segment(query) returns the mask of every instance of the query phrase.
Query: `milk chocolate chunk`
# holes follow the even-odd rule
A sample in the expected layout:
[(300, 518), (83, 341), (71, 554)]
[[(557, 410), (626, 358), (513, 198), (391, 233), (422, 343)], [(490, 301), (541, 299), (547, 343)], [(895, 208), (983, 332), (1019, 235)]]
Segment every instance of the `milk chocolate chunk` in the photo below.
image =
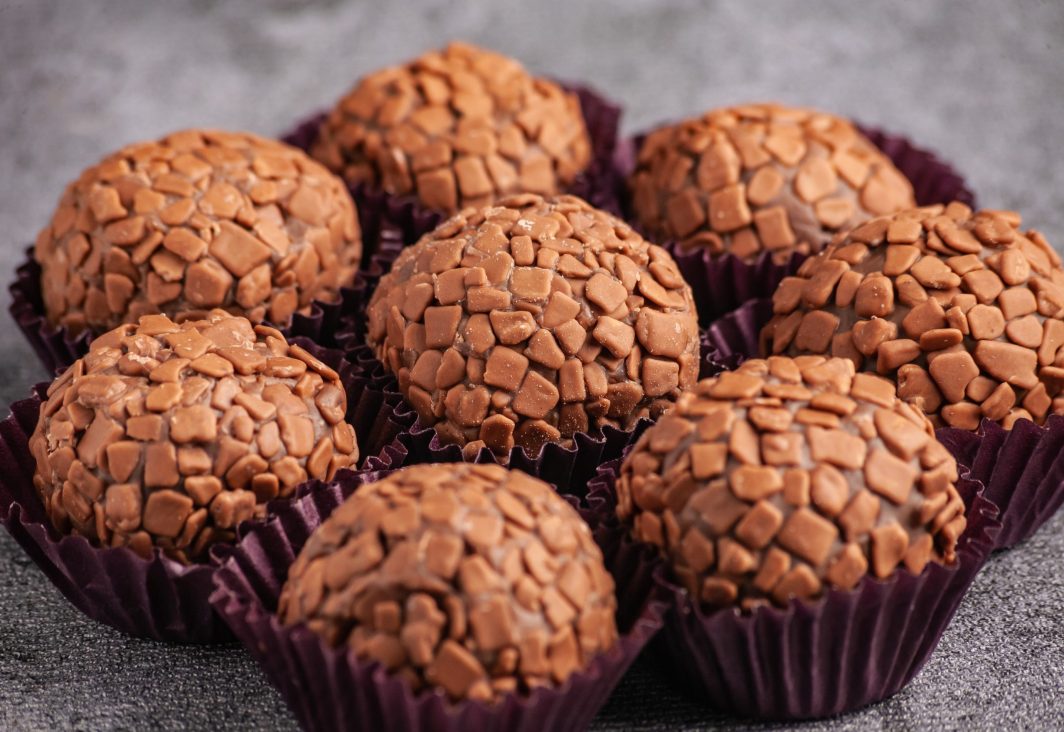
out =
[(307, 477), (329, 479), (341, 468), (355, 465), (359, 455), (352, 426), (341, 420), (346, 411), (346, 395), (335, 372), (298, 346), (289, 345), (277, 330), (219, 310), (177, 323), (162, 315), (148, 315), (95, 339), (88, 352), (53, 383), (29, 445), (36, 462), (34, 484), (52, 522), (61, 533), (79, 535), (103, 547), (127, 546), (145, 555), (155, 547), (182, 563), (204, 561), (212, 544), (233, 541), (239, 522), (264, 516), (268, 500), (289, 496)]
[[(1064, 400), (1058, 400), (1064, 384), (1057, 376), (1064, 339), (1064, 269), (1057, 254), (1037, 231), (1021, 232), (1018, 215), (1008, 212), (971, 210), (960, 203), (908, 210), (866, 222), (808, 262), (773, 295), (773, 319), (764, 327), (761, 340), (766, 353), (838, 355), (852, 359), (858, 370), (874, 371), (898, 383), (900, 397), (919, 405), (935, 425), (977, 430), (983, 418), (1008, 426), (1023, 417), (1042, 425), (1049, 414), (1060, 413)], [(827, 289), (821, 304), (793, 295), (823, 285), (841, 266), (857, 279), (856, 298), (843, 298), (841, 279)], [(860, 261), (849, 262), (846, 252), (858, 245), (868, 252)], [(791, 335), (792, 321), (801, 321), (796, 335)]]
[[(818, 111), (763, 103), (713, 110), (699, 117), (658, 129), (647, 136), (639, 152), (637, 165), (628, 182), (635, 213), (642, 227), (661, 240), (674, 240), (686, 249), (708, 248), (713, 255), (729, 252), (749, 262), (768, 251), (778, 261), (787, 261), (794, 252), (817, 253), (838, 233), (868, 216), (892, 213), (915, 205), (911, 183), (848, 120)], [(903, 238), (912, 232), (898, 229), (895, 235)]]
[(398, 377), (399, 386), (425, 425), (435, 425), (441, 440), (470, 447), (469, 456), (484, 444), (502, 459), (516, 443), (535, 454), (546, 441), (570, 442), (575, 434), (608, 425), (629, 429), (642, 417), (660, 415), (697, 377), (699, 347), (697, 317), (691, 293), (668, 252), (644, 240), (624, 223), (572, 196), (545, 198), (530, 194), (501, 199), (495, 206), (461, 212), (400, 254), (388, 275), (383, 277), (368, 306), (368, 340), (382, 363)]
[(592, 148), (578, 98), (553, 82), (531, 76), (515, 59), (463, 43), (452, 43), (442, 50), (429, 52), (405, 64), (376, 71), (362, 78), (334, 107), (323, 122), (310, 154), (353, 185), (367, 184), (391, 194), (415, 196), (424, 206), (450, 215), (465, 207), (487, 205), (506, 195), (522, 192), (552, 195), (560, 192), (588, 167)]
[(348, 646), (364, 661), (376, 661), (411, 684), (414, 692), (438, 687), (452, 700), (496, 701), (510, 693), (524, 695), (541, 686), (560, 686), (617, 642), (615, 586), (587, 524), (547, 483), (496, 465), (437, 464), (406, 467), (379, 481), (362, 486), (311, 535), (292, 566), (280, 596), (278, 614), (285, 625), (305, 624), (332, 646)]
[(43, 299), (48, 320), (75, 333), (88, 329), (97, 335), (123, 324), (135, 324), (141, 316), (158, 313), (173, 317), (188, 311), (222, 308), (256, 322), (267, 320), (286, 326), (294, 312), (308, 310), (313, 300), (337, 300), (340, 288), (352, 283), (361, 255), (361, 235), (355, 206), (342, 181), (298, 149), (253, 135), (209, 130), (185, 130), (157, 140), (130, 145), (106, 157), (66, 187), (51, 222), (39, 233), (33, 255), (42, 268)]
[(785, 607), (791, 598), (814, 599), (831, 587), (850, 590), (867, 574), (883, 579), (902, 569), (919, 573), (929, 561), (947, 564), (955, 562), (957, 540), (965, 526), (964, 505), (954, 485), (958, 477), (956, 463), (934, 438), (933, 425), (922, 413), (899, 398), (892, 383), (872, 374), (857, 374), (850, 359), (809, 356), (798, 359), (778, 356), (746, 362), (736, 370), (702, 381), (678, 399), (675, 407), (647, 430), (623, 462), (617, 484), (619, 518), (628, 525), (634, 539), (655, 546), (693, 597), (710, 607), (733, 606), (749, 609), (768, 602)]

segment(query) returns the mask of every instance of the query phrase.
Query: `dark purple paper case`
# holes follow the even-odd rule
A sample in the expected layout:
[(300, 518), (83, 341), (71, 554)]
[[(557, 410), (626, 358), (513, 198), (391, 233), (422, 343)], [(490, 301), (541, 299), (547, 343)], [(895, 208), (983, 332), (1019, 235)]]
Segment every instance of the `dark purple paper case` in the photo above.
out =
[(977, 433), (951, 428), (937, 430), (937, 437), (957, 458), (958, 462), (971, 468), (971, 475), (986, 485), (986, 497), (1001, 507), (1003, 528), (997, 540), (996, 549), (1010, 548), (1026, 540), (1054, 515), (1064, 502), (1064, 417), (1056, 415), (1049, 417), (1045, 426), (1039, 427), (1029, 420), (1019, 420), (1010, 431), (995, 423), (984, 419)]
[[(395, 378), (377, 360), (368, 346), (362, 345), (348, 353), (341, 374), (348, 396), (349, 407), (348, 420), (355, 428), (362, 454), (367, 456), (364, 469), (384, 470), (422, 463), (463, 462), (462, 449), (456, 445), (441, 443), (432, 427), (425, 427), (418, 420), (416, 412), (405, 402)], [(651, 422), (642, 419), (632, 430), (620, 430), (608, 426), (593, 433), (576, 435), (572, 447), (548, 442), (534, 457), (518, 446), (512, 449), (508, 459), (508, 467), (521, 470), (555, 485), (561, 493), (581, 495), (600, 464), (620, 456), (625, 448), (637, 439)], [(499, 462), (490, 450), (482, 448), (474, 460), (479, 463)]]
[[(660, 640), (672, 675), (697, 698), (719, 710), (747, 718), (786, 720), (826, 717), (863, 707), (896, 694), (919, 672), (947, 627), (967, 589), (993, 549), (999, 525), (996, 505), (979, 495), (982, 485), (963, 478), (957, 486), (966, 502), (969, 524), (958, 545), (958, 561), (949, 567), (931, 563), (918, 577), (902, 569), (885, 582), (867, 577), (852, 591), (833, 590), (813, 604), (792, 600), (788, 608), (762, 608), (748, 614), (725, 609), (706, 615), (685, 590), (670, 581), (664, 564), (644, 548), (642, 555), (627, 536), (613, 538), (618, 551), (630, 556), (630, 584), (618, 586), (618, 594), (647, 595), (650, 582), (671, 599)], [(625, 534), (613, 513), (615, 505), (614, 483), (620, 463), (605, 465), (589, 488), (589, 502), (614, 532)]]
[(661, 627), (662, 605), (651, 601), (626, 625), (620, 617), (622, 636), (612, 650), (594, 659), (589, 668), (572, 676), (562, 687), (538, 689), (526, 697), (511, 695), (493, 706), (477, 702), (449, 703), (442, 692), (423, 692), (415, 696), (408, 685), (376, 664), (362, 662), (349, 650), (331, 648), (304, 626), (284, 627), (273, 612), (288, 570), (309, 535), (359, 484), (373, 479), (382, 473), (370, 473), (333, 484), (274, 512), (275, 519), (252, 528), (217, 574), (211, 602), (261, 666), (267, 677), (280, 691), (305, 730), (378, 730), (490, 731), (584, 730), (642, 649)]
[[(616, 214), (620, 213), (619, 197), (623, 182), (614, 163), (614, 156), (617, 143), (621, 108), (588, 86), (576, 84), (562, 83), (564, 88), (577, 95), (590, 137), (592, 157), (588, 166), (565, 191), (583, 198), (593, 205)], [(382, 228), (400, 232), (404, 243), (409, 245), (439, 224), (444, 217), (439, 212), (424, 208), (413, 195), (390, 195), (375, 187), (361, 185), (350, 188), (358, 206), (361, 220), (369, 231), (376, 232)], [(307, 119), (280, 139), (307, 152), (312, 146), (325, 113), (318, 113)]]
[[(49, 373), (64, 369), (87, 352), (92, 339), (88, 331), (73, 337), (66, 328), (52, 326), (45, 315), (40, 284), (41, 268), (33, 258), (32, 246), (26, 250), (26, 260), (16, 271), (16, 280), (8, 287), (12, 297), (9, 312)], [(280, 330), (288, 337), (304, 337), (322, 346), (336, 346), (335, 336), (343, 313), (359, 309), (367, 300), (369, 283), (376, 283), (372, 273), (379, 270), (377, 259), (370, 258), (368, 271), (360, 271), (351, 287), (342, 288), (337, 302), (312, 301), (309, 313), (295, 313), (289, 326)]]
[[(179, 643), (213, 643), (233, 640), (226, 624), (215, 614), (208, 601), (217, 564), (233, 550), (230, 546), (216, 545), (207, 564), (182, 565), (157, 551), (147, 560), (126, 547), (100, 549), (81, 536), (60, 536), (50, 524), (33, 483), (35, 463), (28, 447), (48, 384), (36, 385), (33, 397), (13, 403), (9, 416), (0, 423), (0, 523), (68, 600), (84, 614), (132, 636)], [(340, 353), (316, 347), (308, 339), (295, 340), (334, 368), (340, 366)], [(295, 496), (304, 495), (322, 484), (315, 480), (298, 487)], [(288, 503), (293, 499), (280, 499), (271, 503), (268, 509)], [(237, 529), (239, 535), (250, 525), (250, 521)]]
[[(665, 242), (665, 246), (676, 260), (682, 273), (692, 287), (702, 324), (707, 324), (751, 299), (771, 296), (780, 281), (797, 270), (805, 256), (796, 253), (788, 261), (776, 263), (766, 251), (754, 263), (747, 263), (729, 254), (713, 258), (707, 250), (685, 251), (673, 242)], [(960, 201), (974, 206), (975, 196), (958, 173), (933, 153), (913, 145), (907, 138), (859, 125), (861, 132), (888, 156), (899, 170), (912, 182), (916, 201), (920, 205)], [(634, 168), (637, 150), (645, 133), (619, 143), (615, 155), (615, 165), (622, 192), (626, 178)], [(638, 228), (626, 197), (622, 193), (622, 205), (629, 221)]]
[[(1010, 548), (1030, 537), (1064, 505), (1064, 416), (1051, 416), (1043, 428), (1026, 419), (1018, 421), (1012, 430), (1006, 430), (996, 423), (984, 419), (977, 432), (948, 428), (939, 429), (936, 436), (951, 452), (960, 464), (970, 469), (972, 478), (986, 485), (986, 497), (1000, 507), (1003, 527), (997, 538), (996, 549)], [(758, 332), (773, 317), (771, 300), (763, 299), (749, 302), (714, 322), (705, 334), (704, 370), (733, 369), (744, 360), (759, 353)]]
[(771, 320), (773, 314), (771, 298), (760, 298), (747, 302), (713, 322), (706, 330), (704, 338), (705, 347), (704, 361), (716, 370), (733, 369), (749, 358), (757, 357), (760, 352), (759, 338), (761, 329)]

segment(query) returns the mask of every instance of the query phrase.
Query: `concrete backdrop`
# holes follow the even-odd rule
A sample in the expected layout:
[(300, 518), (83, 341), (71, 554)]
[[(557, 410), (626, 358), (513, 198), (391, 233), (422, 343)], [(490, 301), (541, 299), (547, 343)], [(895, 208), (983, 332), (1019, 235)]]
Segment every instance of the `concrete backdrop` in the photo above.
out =
[[(627, 132), (731, 102), (772, 99), (822, 107), (908, 136), (955, 164), (987, 207), (1015, 208), (1060, 247), (1064, 246), (1064, 164), (1064, 3), (972, 0), (915, 3), (539, 0), (486, 2), (346, 3), (338, 0), (118, 1), (0, 0), (0, 252), (10, 271), (47, 219), (65, 183), (112, 148), (186, 126), (219, 126), (275, 135), (309, 112), (331, 103), (363, 73), (458, 38), (506, 51), (542, 74), (589, 82), (624, 104)], [(194, 728), (287, 729), (295, 725), (281, 701), (239, 647), (175, 647), (130, 639), (86, 619), (70, 607), (2, 531), (0, 535), (0, 726), (6, 729)], [(892, 700), (839, 719), (805, 725), (808, 729), (921, 728), (1064, 728), (1064, 516), (1059, 516), (1029, 543), (994, 559), (976, 582), (933, 658), (913, 684)], [(651, 665), (640, 664), (595, 722), (599, 729), (748, 728), (674, 694)], [(25, 396), (31, 383), (46, 377), (5, 312), (0, 317), (0, 396), (6, 403)]]

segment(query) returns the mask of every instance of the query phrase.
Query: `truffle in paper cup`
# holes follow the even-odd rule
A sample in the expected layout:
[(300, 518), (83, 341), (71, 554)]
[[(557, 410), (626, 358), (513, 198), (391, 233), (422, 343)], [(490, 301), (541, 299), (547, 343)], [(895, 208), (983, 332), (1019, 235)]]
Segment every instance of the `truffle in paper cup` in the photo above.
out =
[[(130, 635), (174, 642), (201, 643), (223, 642), (233, 639), (227, 627), (214, 613), (207, 601), (215, 568), (210, 564), (184, 565), (156, 551), (150, 559), (144, 559), (128, 548), (98, 548), (79, 536), (60, 536), (47, 517), (33, 483), (35, 464), (28, 448), (28, 441), (37, 423), (42, 400), (36, 397), (14, 403), (11, 414), (0, 423), (0, 521), (15, 540), (68, 600), (84, 614)], [(215, 552), (225, 552), (220, 546)]]
[[(589, 164), (565, 188), (565, 192), (583, 198), (596, 207), (616, 214), (620, 213), (620, 197), (623, 181), (613, 161), (622, 109), (586, 85), (562, 83), (562, 87), (577, 96), (591, 142), (591, 156)], [(373, 253), (372, 241), (383, 232), (397, 235), (402, 244), (409, 245), (447, 218), (443, 213), (426, 207), (413, 195), (389, 195), (379, 187), (364, 182), (349, 186), (358, 207), (368, 254)], [(305, 151), (312, 149), (327, 114), (319, 112), (300, 123), (281, 139)]]
[(931, 562), (918, 576), (901, 569), (884, 581), (866, 577), (852, 591), (831, 590), (813, 603), (793, 599), (786, 608), (763, 606), (745, 614), (737, 609), (703, 610), (682, 587), (673, 582), (663, 561), (632, 541), (615, 515), (616, 497), (615, 484), (620, 468), (619, 460), (605, 466), (589, 486), (589, 501), (601, 519), (600, 533), (611, 534), (615, 551), (628, 555), (631, 569), (618, 580), (618, 593), (644, 595), (655, 590), (665, 592), (671, 600), (659, 644), (666, 657), (663, 664), (682, 687), (712, 708), (748, 718), (786, 720), (817, 718), (851, 711), (894, 695), (912, 680), (932, 653), (969, 586), (991, 552), (1000, 523), (995, 519), (997, 507), (979, 494), (983, 486), (963, 477), (957, 486), (967, 505), (968, 528), (959, 540), (956, 563), (948, 566)]
[[(796, 271), (807, 256), (797, 251), (790, 258), (778, 257), (775, 261), (770, 252), (763, 252), (751, 262), (729, 254), (714, 256), (706, 248), (686, 249), (673, 242), (662, 243), (672, 254), (694, 292), (701, 322), (704, 326), (751, 299), (770, 297), (781, 280)], [(857, 129), (889, 158), (894, 165), (912, 184), (917, 206), (958, 201), (974, 206), (974, 195), (957, 172), (933, 153), (915, 145), (905, 137), (884, 132), (875, 128), (856, 125)], [(646, 135), (642, 134), (618, 144), (614, 159), (619, 178), (625, 179), (635, 167), (636, 154)], [(627, 219), (639, 228), (629, 198), (622, 198)]]
[[(217, 562), (232, 546), (221, 540), (208, 547), (196, 543), (175, 547), (173, 539), (153, 537), (140, 530), (124, 536), (136, 549), (125, 546), (100, 547), (85, 537), (95, 535), (90, 526), (78, 522), (76, 531), (62, 532), (54, 523), (72, 521), (58, 506), (67, 506), (65, 501), (55, 500), (49, 513), (35, 484), (36, 461), (31, 451), (31, 437), (38, 425), (48, 384), (39, 384), (32, 398), (14, 403), (11, 414), (0, 425), (0, 522), (69, 601), (89, 617), (134, 636), (174, 642), (209, 643), (232, 639), (224, 623), (220, 622), (207, 602)], [(218, 505), (220, 517), (230, 511), (231, 521), (214, 528), (239, 535), (248, 522), (229, 525), (254, 512), (235, 507), (240, 502), (233, 500), (226, 506)], [(299, 345), (330, 367), (339, 366), (341, 355), (299, 340), (293, 345)], [(156, 509), (152, 531), (166, 531), (159, 522), (166, 515), (178, 514), (179, 506), (170, 513)], [(175, 490), (157, 490), (173, 504), (189, 500)], [(291, 496), (298, 496), (314, 488), (314, 481), (293, 485)], [(186, 563), (177, 560), (195, 552), (196, 562)], [(119, 452), (107, 452), (113, 461), (120, 460)], [(221, 522), (200, 517), (201, 524)], [(133, 527), (148, 528), (146, 519)], [(114, 461), (110, 468), (123, 472)], [(130, 483), (123, 488), (140, 488)]]
[(464, 210), (402, 252), (374, 293), (369, 304), (367, 340), (386, 369), (396, 374), (403, 395), (425, 424), (433, 424), (442, 442), (460, 445), (468, 455), (484, 445), (502, 457), (519, 445), (535, 455), (545, 443), (570, 441), (575, 435), (610, 425), (629, 431), (641, 417), (655, 418), (698, 378), (698, 326), (691, 293), (668, 253), (643, 239), (621, 220), (571, 195), (548, 198), (525, 194), (501, 199), (494, 206)]
[(527, 696), (508, 694), (494, 704), (471, 701), (450, 703), (441, 691), (425, 691), (415, 695), (405, 680), (387, 673), (380, 664), (360, 661), (352, 651), (328, 647), (321, 638), (302, 625), (285, 627), (274, 612), (290, 566), (311, 533), (361, 484), (376, 479), (376, 472), (337, 482), (279, 510), (269, 522), (252, 528), (217, 574), (212, 603), (280, 691), (305, 729), (508, 730), (576, 730), (585, 728), (647, 642), (660, 629), (660, 604), (646, 602), (635, 618), (618, 617), (620, 638), (610, 650), (595, 657), (587, 668), (572, 674), (562, 687), (540, 687)]
[[(977, 495), (982, 486), (967, 480), (959, 493), (956, 462), (934, 437), (930, 420), (897, 397), (895, 387), (884, 379), (855, 371), (849, 360), (817, 358), (798, 360), (781, 357), (748, 361), (738, 369), (701, 382), (640, 438), (626, 457), (614, 482), (617, 515), (635, 539), (659, 550), (667, 565), (662, 576), (674, 585), (673, 622), (666, 635), (675, 667), (702, 681), (714, 705), (747, 715), (788, 718), (824, 716), (860, 706), (895, 692), (918, 669), (992, 546), (992, 535), (980, 533), (997, 508)], [(975, 557), (964, 555), (970, 523), (980, 543)], [(964, 513), (967, 505), (984, 501), (989, 515)], [(870, 593), (874, 600), (853, 600)]]
[(344, 303), (342, 289), (354, 281), (361, 257), (362, 239), (355, 206), (343, 182), (295, 147), (245, 133), (195, 129), (172, 133), (160, 139), (125, 146), (84, 171), (65, 190), (50, 221), (39, 233), (31, 256), (36, 265), (19, 269), (11, 313), (47, 366), (54, 369), (73, 362), (92, 337), (156, 311), (172, 316), (220, 307), (253, 320), (290, 326), (289, 333), (306, 335), (328, 343)]

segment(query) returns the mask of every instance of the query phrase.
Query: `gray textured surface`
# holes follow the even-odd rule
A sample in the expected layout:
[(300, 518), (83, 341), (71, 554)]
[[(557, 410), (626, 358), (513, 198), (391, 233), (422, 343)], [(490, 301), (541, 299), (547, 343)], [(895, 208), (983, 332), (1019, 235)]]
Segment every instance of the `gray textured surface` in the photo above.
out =
[[(0, 0), (0, 254), (10, 267), (47, 217), (65, 182), (113, 147), (187, 125), (214, 125), (275, 134), (308, 112), (331, 102), (363, 72), (416, 54), (449, 38), (463, 38), (512, 53), (538, 72), (591, 82), (625, 105), (628, 131), (725, 103), (768, 98), (815, 105), (902, 133), (955, 163), (988, 207), (1015, 207), (1060, 246), (1064, 245), (1064, 169), (1059, 152), (1064, 140), (1064, 5), (1059, 2), (803, 3), (590, 2), (581, 1), (362, 3), (231, 0), (227, 2), (57, 2)], [(132, 640), (85, 619), (72, 609), (4, 534), (0, 545), (0, 729), (237, 728), (286, 729), (295, 726), (279, 698), (239, 648), (185, 648)], [(994, 559), (978, 579), (934, 656), (913, 684), (892, 700), (841, 718), (808, 725), (807, 729), (919, 728), (1064, 729), (1064, 518), (1061, 514), (1028, 544)], [(601, 729), (741, 727), (671, 693), (653, 668), (642, 664), (632, 673), (596, 722)], [(5, 313), (0, 328), (0, 395), (5, 403), (24, 396), (30, 383), (44, 376)]]

